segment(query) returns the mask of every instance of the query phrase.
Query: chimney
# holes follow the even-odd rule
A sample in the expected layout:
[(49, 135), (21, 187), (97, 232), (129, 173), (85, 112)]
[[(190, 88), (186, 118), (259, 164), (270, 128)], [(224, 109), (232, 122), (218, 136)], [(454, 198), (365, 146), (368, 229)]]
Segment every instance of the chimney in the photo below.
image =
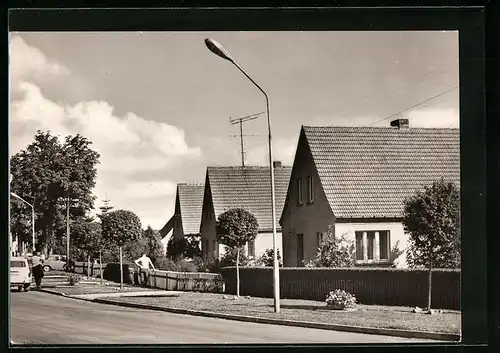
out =
[(399, 129), (404, 129), (409, 128), (409, 119), (397, 119), (392, 121), (391, 120), (390, 126), (392, 127), (396, 127)]
[(282, 162), (280, 161), (274, 161), (273, 164), (273, 168), (278, 168), (282, 167)]

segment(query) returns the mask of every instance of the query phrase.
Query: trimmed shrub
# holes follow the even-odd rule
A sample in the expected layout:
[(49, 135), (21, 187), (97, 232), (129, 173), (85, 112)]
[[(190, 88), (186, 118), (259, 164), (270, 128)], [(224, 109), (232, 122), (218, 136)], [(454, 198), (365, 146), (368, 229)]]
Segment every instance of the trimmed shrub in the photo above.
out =
[[(103, 278), (115, 282), (120, 283), (120, 263), (108, 263), (103, 271)], [(123, 275), (123, 283), (130, 284), (134, 284), (133, 269), (133, 264), (122, 263)]]

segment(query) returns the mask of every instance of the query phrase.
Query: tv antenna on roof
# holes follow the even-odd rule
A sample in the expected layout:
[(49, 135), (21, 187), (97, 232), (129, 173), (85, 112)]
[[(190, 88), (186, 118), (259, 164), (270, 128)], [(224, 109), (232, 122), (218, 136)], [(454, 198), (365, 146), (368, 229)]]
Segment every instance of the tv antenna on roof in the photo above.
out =
[(245, 154), (244, 149), (244, 144), (243, 137), (246, 136), (258, 136), (256, 135), (244, 135), (243, 132), (243, 123), (246, 122), (256, 119), (262, 114), (265, 112), (260, 112), (237, 118), (230, 118), (230, 123), (234, 125), (239, 123), (240, 127), (240, 134), (238, 135), (230, 135), (233, 137), (240, 136), (241, 150), (242, 165), (244, 168), (245, 164), (245, 160), (244, 158)]

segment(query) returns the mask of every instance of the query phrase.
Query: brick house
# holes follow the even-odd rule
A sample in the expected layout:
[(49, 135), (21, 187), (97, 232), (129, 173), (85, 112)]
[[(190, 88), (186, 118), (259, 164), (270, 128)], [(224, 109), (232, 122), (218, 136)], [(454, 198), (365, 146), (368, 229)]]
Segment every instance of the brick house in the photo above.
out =
[(324, 234), (332, 224), (335, 235), (345, 234), (355, 242), (357, 265), (391, 265), (391, 249), (397, 244), (402, 251), (406, 248), (408, 237), (403, 228), (402, 217), (404, 199), (423, 187), (442, 178), (460, 185), (460, 134), (458, 129), (409, 128), (408, 119), (399, 119), (391, 122), (391, 127), (320, 127), (302, 126), (284, 207), (280, 221), (283, 231), (283, 256), (284, 266), (300, 266), (314, 257)]
[(181, 239), (187, 235), (194, 235), (199, 234), (201, 219), (201, 215), (203, 200), (204, 188), (204, 184), (193, 184), (181, 183), (177, 185), (174, 214), (160, 231), (160, 233), (165, 250), (171, 237), (175, 239)]
[[(225, 167), (207, 167), (200, 232), (201, 236), (203, 257), (206, 259), (212, 255), (220, 258), (224, 252), (224, 246), (217, 243), (216, 232), (216, 220), (219, 215), (232, 208), (244, 208), (255, 216), (259, 225), (258, 234), (255, 240), (246, 247), (248, 257), (260, 257), (266, 249), (273, 248), (272, 227), (270, 172), (269, 167), (253, 166), (237, 167), (227, 166)], [(282, 210), (292, 168), (288, 166), (282, 166), (280, 162), (275, 162), (275, 186), (276, 218), (279, 219), (281, 210)], [(281, 230), (277, 224), (277, 245), (281, 250)]]

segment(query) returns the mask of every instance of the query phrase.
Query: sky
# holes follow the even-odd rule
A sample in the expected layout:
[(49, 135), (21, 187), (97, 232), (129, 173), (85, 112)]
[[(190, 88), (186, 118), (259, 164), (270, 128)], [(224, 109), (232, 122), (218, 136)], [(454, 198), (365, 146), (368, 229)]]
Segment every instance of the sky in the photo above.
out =
[[(216, 56), (207, 49), (203, 40), (209, 36), (219, 42), (269, 95), (274, 158), (292, 166), (301, 126), (387, 126), (394, 118), (409, 118), (411, 127), (459, 127), (459, 93), (458, 32), (453, 31), (337, 32), (12, 32), (9, 36), (10, 107), (9, 118), (9, 150), (11, 156), (27, 147), (38, 129), (48, 131), (62, 138), (79, 133), (93, 142), (92, 148), (101, 154), (95, 191), (97, 209), (108, 198), (115, 208), (132, 210), (141, 218), (142, 225), (160, 229), (174, 213), (176, 183), (204, 183), (206, 166), (241, 165), (239, 126), (230, 123), (230, 119), (265, 111), (265, 97), (231, 63)], [(268, 165), (268, 131), (266, 114), (243, 124), (246, 165)]]

